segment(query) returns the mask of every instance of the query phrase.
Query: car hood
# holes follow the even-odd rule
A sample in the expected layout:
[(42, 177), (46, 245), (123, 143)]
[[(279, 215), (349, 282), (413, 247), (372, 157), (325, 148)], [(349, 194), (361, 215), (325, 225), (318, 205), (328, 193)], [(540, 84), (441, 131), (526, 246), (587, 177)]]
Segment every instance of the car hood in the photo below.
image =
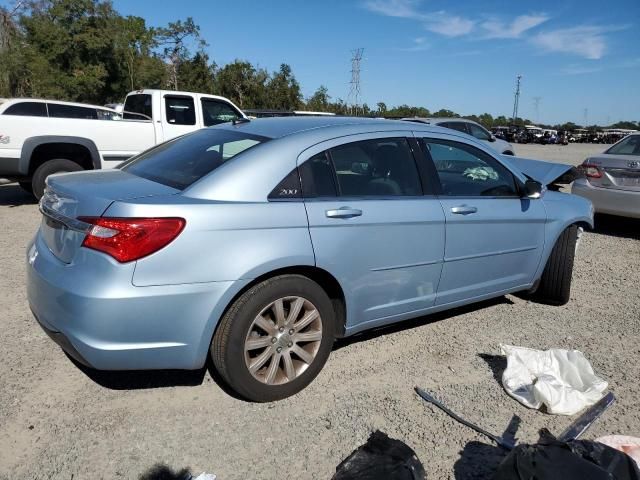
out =
[(538, 181), (544, 185), (548, 185), (560, 183), (567, 184), (573, 181), (578, 175), (577, 168), (571, 165), (523, 158), (503, 155), (502, 158), (514, 169), (533, 179)]

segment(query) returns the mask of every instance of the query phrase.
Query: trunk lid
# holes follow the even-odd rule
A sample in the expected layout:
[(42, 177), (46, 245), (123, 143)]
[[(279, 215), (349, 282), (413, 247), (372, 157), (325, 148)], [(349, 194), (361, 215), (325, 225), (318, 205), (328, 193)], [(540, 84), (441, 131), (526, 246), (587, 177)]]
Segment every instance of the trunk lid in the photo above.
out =
[(177, 189), (136, 176), (120, 170), (81, 172), (50, 176), (46, 179), (47, 187), (40, 203), (40, 209), (43, 215), (40, 231), (43, 239), (52, 253), (64, 263), (70, 263), (81, 244), (90, 225), (77, 219), (84, 216), (100, 217), (114, 201), (162, 195), (173, 195), (181, 192)]
[(632, 155), (623, 155), (601, 154), (587, 159), (586, 163), (597, 166), (602, 173), (602, 177), (598, 178), (587, 178), (592, 185), (603, 188), (632, 191), (636, 192), (640, 191), (640, 156)]

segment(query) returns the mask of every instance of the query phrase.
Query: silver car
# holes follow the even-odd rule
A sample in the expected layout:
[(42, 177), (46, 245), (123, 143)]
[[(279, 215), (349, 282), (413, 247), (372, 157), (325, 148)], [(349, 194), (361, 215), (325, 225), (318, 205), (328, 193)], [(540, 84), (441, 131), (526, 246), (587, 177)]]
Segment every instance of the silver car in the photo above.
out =
[(515, 149), (510, 143), (496, 137), (481, 125), (471, 120), (463, 118), (434, 118), (412, 117), (402, 118), (402, 120), (433, 125), (453, 129), (472, 136), (486, 144), (492, 149), (504, 155), (515, 155)]
[(235, 122), (204, 129), (157, 146), (114, 169), (49, 176), (41, 203), (42, 223), (27, 252), (27, 290), (30, 307), (43, 329), (75, 359), (97, 369), (200, 369), (210, 355), (219, 374), (240, 396), (262, 402), (290, 396), (305, 387), (319, 372), (331, 352), (334, 339), (422, 315), (518, 291), (534, 292), (539, 301), (559, 305), (568, 302), (578, 228), (592, 225), (591, 205), (586, 199), (546, 188), (573, 167), (498, 155), (468, 135), (442, 128), (395, 121), (330, 117), (289, 117)]
[(580, 167), (585, 177), (577, 180), (573, 183), (572, 193), (576, 194), (591, 200), (596, 212), (634, 218), (640, 218), (640, 134), (632, 134), (619, 141), (603, 153), (586, 159)]

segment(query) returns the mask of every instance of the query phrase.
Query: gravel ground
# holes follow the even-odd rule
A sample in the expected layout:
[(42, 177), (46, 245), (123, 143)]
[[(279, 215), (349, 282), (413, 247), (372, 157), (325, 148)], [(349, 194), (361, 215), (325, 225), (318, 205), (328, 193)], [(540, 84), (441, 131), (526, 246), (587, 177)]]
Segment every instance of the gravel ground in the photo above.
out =
[[(366, 440), (372, 429), (380, 429), (414, 448), (431, 478), (486, 478), (502, 457), (501, 451), (473, 432), (417, 398), (412, 389), (415, 384), (427, 388), (457, 412), (495, 432), (502, 433), (514, 414), (522, 419), (517, 438), (533, 443), (541, 426), (559, 433), (572, 419), (528, 410), (506, 395), (499, 381), (505, 361), (497, 355), (500, 342), (544, 349), (554, 347), (582, 349), (599, 375), (608, 380), (619, 401), (588, 433), (587, 438), (616, 433), (640, 436), (640, 373), (638, 340), (640, 333), (640, 223), (616, 218), (599, 218), (597, 231), (585, 233), (576, 261), (571, 303), (562, 307), (538, 306), (513, 295), (413, 321), (338, 343), (325, 368), (311, 386), (293, 398), (272, 404), (251, 404), (236, 400), (219, 387), (208, 371), (103, 373), (77, 368), (37, 326), (26, 304), (24, 281), (24, 251), (40, 220), (36, 205), (16, 185), (0, 185), (0, 264), (2, 268), (0, 291), (4, 292), (3, 346), (0, 350), (0, 479), (88, 479), (139, 478), (154, 466), (160, 464), (174, 471), (213, 472), (221, 479), (295, 478), (328, 479), (341, 459)], [(543, 146), (516, 145), (519, 155), (579, 164), (588, 154), (604, 150), (602, 145)]]

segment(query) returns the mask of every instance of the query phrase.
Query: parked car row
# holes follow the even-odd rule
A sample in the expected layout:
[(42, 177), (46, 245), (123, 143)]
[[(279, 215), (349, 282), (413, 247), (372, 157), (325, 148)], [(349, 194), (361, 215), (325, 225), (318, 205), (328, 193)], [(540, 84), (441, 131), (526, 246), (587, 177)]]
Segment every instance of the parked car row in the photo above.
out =
[(640, 218), (640, 132), (624, 138), (599, 155), (592, 156), (586, 159), (581, 166), (584, 177), (576, 180), (572, 186), (572, 193), (585, 197), (591, 201), (596, 212), (635, 218)]

